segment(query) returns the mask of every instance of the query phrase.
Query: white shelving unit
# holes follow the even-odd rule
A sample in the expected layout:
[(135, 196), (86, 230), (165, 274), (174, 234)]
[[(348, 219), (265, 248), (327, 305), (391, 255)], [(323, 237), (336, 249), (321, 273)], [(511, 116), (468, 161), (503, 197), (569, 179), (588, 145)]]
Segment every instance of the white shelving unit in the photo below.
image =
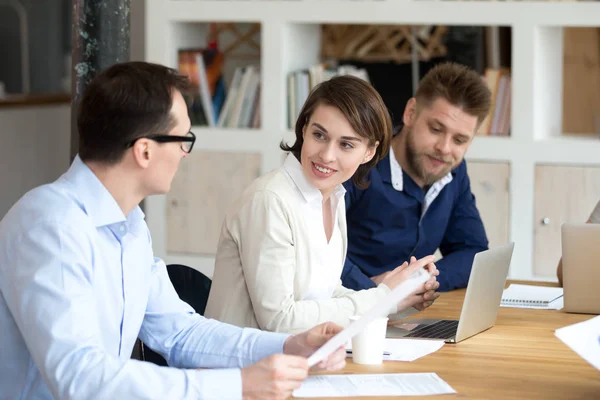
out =
[[(257, 22), (261, 24), (262, 128), (253, 130), (193, 128), (198, 137), (197, 149), (261, 152), (263, 173), (279, 166), (283, 157), (278, 145), (282, 138), (291, 139), (294, 134), (287, 128), (286, 79), (288, 72), (307, 67), (319, 61), (320, 30), (318, 24), (329, 23), (507, 26), (512, 27), (512, 120), (510, 137), (476, 137), (467, 155), (467, 160), (508, 162), (511, 169), (509, 239), (516, 242), (510, 277), (516, 279), (540, 279), (533, 274), (535, 164), (591, 165), (600, 166), (600, 140), (562, 135), (562, 27), (600, 27), (600, 2), (561, 2), (425, 1), (391, 0), (376, 1), (310, 0), (283, 1), (269, 0), (239, 1), (219, 0), (148, 0), (146, 6), (146, 59), (150, 61), (177, 67), (176, 50), (181, 47), (204, 44), (201, 34), (208, 22)], [(154, 196), (146, 202), (147, 220), (153, 236), (155, 253), (169, 262), (180, 262), (192, 265), (211, 276), (214, 258), (169, 254), (166, 250), (166, 217), (164, 196)]]

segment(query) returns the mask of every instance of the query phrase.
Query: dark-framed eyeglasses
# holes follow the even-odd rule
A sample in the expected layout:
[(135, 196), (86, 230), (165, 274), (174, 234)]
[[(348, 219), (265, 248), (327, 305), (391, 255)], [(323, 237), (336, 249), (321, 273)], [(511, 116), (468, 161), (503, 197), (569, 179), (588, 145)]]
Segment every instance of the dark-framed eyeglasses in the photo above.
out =
[(171, 135), (157, 134), (153, 134), (139, 137), (128, 143), (127, 148), (132, 147), (137, 140), (145, 138), (160, 143), (181, 142), (181, 150), (189, 154), (192, 150), (196, 139), (196, 135), (191, 131), (189, 131), (186, 136)]

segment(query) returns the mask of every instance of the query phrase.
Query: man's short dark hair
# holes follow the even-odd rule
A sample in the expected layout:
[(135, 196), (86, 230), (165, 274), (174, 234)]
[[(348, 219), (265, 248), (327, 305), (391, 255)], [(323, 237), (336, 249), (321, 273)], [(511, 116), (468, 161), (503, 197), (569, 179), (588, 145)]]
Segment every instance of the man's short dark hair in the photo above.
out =
[(439, 98), (443, 98), (451, 104), (460, 108), (468, 114), (477, 117), (477, 126), (480, 126), (490, 111), (491, 105), (491, 93), (487, 85), (483, 79), (478, 73), (466, 66), (457, 63), (449, 62), (443, 62), (430, 69), (420, 82), (415, 95), (418, 106), (429, 106)]
[(79, 155), (82, 160), (114, 164), (121, 160), (126, 150), (127, 144), (144, 135), (166, 133), (170, 131), (176, 123), (170, 113), (173, 101), (172, 97), (175, 89), (185, 95), (190, 89), (190, 82), (188, 78), (179, 74), (176, 70), (160, 65), (144, 62), (127, 62), (114, 65), (103, 71), (92, 80), (84, 91), (77, 113), (77, 125), (79, 136)]

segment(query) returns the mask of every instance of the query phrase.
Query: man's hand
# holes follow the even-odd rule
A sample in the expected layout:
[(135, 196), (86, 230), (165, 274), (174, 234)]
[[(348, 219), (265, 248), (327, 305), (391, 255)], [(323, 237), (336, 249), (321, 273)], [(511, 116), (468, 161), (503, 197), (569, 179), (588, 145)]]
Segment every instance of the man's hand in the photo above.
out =
[[(435, 291), (439, 288), (439, 283), (433, 275), (424, 285), (425, 292), (421, 293), (423, 301), (416, 303), (413, 307), (421, 311), (432, 305), (435, 300), (440, 296), (440, 293)], [(440, 272), (436, 270), (439, 273)]]
[[(300, 334), (289, 337), (284, 344), (284, 354), (298, 355), (304, 357), (308, 357), (335, 335), (344, 329), (340, 326), (330, 322), (326, 322), (316, 326), (313, 328)], [(332, 371), (342, 369), (345, 365), (346, 354), (344, 346), (339, 349), (317, 365), (317, 368)]]
[(381, 274), (370, 278), (377, 286), (383, 282), (387, 276), (393, 272), (393, 270), (391, 271), (387, 271)]
[(242, 396), (244, 400), (255, 400), (264, 399), (281, 400), (289, 398), (294, 390), (299, 387), (308, 374), (308, 364), (306, 358), (297, 356), (276, 354), (262, 360), (241, 370), (242, 382)]
[(392, 270), (387, 272), (387, 274), (381, 283), (385, 284), (388, 288), (393, 289), (409, 278), (421, 268), (426, 267), (430, 272), (437, 271), (437, 269), (433, 263), (435, 257), (431, 255), (418, 260), (413, 257), (412, 256), (410, 265), (406, 262)]
[(422, 310), (431, 305), (436, 298), (440, 295), (434, 291), (440, 286), (435, 277), (440, 274), (434, 263), (435, 256), (426, 256), (419, 260), (412, 256), (409, 264), (406, 262), (392, 271), (389, 271), (388, 275), (383, 279), (382, 283), (392, 289), (409, 278), (421, 268), (426, 269), (433, 275), (426, 283), (397, 305), (397, 310), (401, 311), (407, 308), (412, 307)]
[[(289, 337), (284, 344), (284, 354), (277, 354), (264, 359), (248, 367), (242, 369), (242, 388), (244, 400), (265, 399), (287, 399), (295, 389), (299, 387), (308, 374), (308, 365), (307, 358), (331, 338), (340, 332), (343, 328), (333, 323), (323, 323), (303, 333)], [(345, 365), (346, 352), (343, 346), (317, 365), (318, 368), (331, 371), (342, 369)]]

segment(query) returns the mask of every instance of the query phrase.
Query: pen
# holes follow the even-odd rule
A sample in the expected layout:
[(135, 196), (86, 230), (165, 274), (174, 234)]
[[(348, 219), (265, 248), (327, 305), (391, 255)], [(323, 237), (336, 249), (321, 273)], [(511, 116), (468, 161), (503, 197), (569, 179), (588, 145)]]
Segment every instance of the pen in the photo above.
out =
[[(348, 355), (352, 355), (352, 350), (346, 349), (346, 354)], [(383, 354), (385, 356), (390, 356), (391, 354), (390, 352), (384, 351)]]

